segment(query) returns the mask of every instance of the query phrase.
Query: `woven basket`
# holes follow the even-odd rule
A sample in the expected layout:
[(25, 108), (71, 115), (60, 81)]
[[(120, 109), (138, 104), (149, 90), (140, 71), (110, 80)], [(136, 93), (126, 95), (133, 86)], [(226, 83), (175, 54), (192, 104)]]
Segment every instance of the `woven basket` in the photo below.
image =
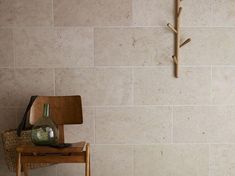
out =
[[(20, 145), (28, 144), (32, 144), (31, 139), (31, 130), (23, 130), (20, 137), (17, 136), (16, 130), (7, 130), (2, 133), (3, 148), (5, 156), (5, 160), (10, 171), (15, 172), (16, 170), (16, 160), (17, 156), (16, 147)], [(28, 166), (29, 169), (33, 169), (48, 166), (53, 164), (47, 163), (29, 163)]]

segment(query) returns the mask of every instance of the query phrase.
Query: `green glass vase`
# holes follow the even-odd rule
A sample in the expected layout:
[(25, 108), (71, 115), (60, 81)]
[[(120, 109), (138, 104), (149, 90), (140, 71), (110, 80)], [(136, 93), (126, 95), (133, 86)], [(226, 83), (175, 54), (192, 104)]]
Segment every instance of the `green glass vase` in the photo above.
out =
[(32, 128), (31, 135), (32, 142), (36, 145), (46, 146), (58, 144), (58, 130), (54, 122), (53, 121), (50, 117), (50, 108), (49, 104), (44, 104), (43, 115), (34, 125)]

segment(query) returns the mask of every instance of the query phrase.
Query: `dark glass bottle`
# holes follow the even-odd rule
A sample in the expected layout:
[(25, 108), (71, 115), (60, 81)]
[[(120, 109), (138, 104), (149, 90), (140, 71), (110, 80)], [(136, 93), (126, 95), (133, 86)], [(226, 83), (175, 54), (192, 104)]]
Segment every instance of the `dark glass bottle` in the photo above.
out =
[(58, 130), (55, 124), (49, 115), (50, 113), (50, 109), (49, 104), (44, 104), (43, 115), (34, 125), (31, 132), (31, 136), (32, 142), (36, 145), (53, 145), (58, 144)]

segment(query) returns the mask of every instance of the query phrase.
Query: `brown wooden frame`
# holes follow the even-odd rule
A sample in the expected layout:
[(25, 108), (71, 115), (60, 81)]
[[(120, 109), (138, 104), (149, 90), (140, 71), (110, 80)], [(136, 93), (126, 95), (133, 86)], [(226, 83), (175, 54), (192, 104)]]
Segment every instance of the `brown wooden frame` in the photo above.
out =
[[(70, 147), (60, 149), (56, 148), (48, 147), (44, 146), (24, 145), (17, 147), (17, 157), (16, 176), (20, 176), (23, 168), (24, 176), (28, 176), (28, 166), (27, 168), (28, 163), (85, 163), (85, 176), (90, 176), (90, 147), (89, 143), (79, 142), (80, 143), (75, 143)], [(52, 118), (58, 127), (59, 133), (59, 142), (64, 144), (64, 124), (80, 124), (83, 122), (81, 96), (39, 96), (35, 101), (32, 106), (30, 111), (29, 118), (30, 123), (33, 124), (42, 116), (42, 110), (43, 104), (48, 103), (50, 104)], [(83, 150), (85, 146), (85, 151)]]

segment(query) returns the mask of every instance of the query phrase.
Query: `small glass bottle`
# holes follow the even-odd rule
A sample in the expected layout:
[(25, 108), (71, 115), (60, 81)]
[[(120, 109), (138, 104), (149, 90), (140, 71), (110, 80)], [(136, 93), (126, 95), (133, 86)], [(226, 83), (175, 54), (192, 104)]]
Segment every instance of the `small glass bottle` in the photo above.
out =
[(49, 116), (50, 111), (49, 104), (44, 104), (43, 115), (34, 125), (31, 132), (31, 136), (32, 142), (36, 145), (51, 145), (58, 144), (58, 130), (55, 124)]

